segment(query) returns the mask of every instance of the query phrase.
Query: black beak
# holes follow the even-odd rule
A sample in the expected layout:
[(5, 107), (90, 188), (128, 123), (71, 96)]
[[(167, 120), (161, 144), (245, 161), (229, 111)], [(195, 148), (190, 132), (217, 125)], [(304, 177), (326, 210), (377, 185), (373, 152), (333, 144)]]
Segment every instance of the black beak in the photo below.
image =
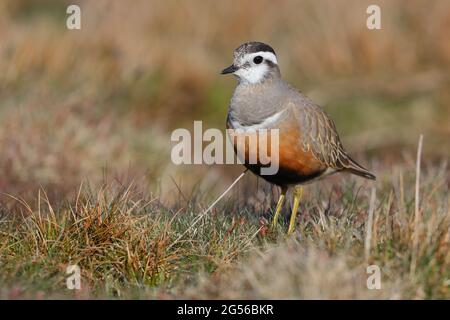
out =
[(233, 73), (239, 69), (240, 68), (236, 67), (234, 64), (226, 68), (221, 71), (221, 74), (226, 74)]

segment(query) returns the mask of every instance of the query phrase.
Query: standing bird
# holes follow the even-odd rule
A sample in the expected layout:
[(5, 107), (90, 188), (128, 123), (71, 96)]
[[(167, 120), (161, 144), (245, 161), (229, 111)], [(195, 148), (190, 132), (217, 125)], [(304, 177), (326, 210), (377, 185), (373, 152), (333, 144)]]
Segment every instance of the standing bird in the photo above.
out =
[[(272, 226), (276, 226), (277, 222), (288, 188), (293, 187), (294, 201), (288, 231), (288, 235), (293, 232), (299, 203), (302, 195), (302, 185), (322, 177), (338, 172), (348, 172), (368, 179), (375, 180), (375, 176), (366, 169), (354, 161), (346, 152), (341, 143), (334, 124), (321, 107), (315, 104), (307, 97), (292, 87), (282, 79), (275, 51), (269, 45), (259, 42), (248, 42), (235, 49), (233, 64), (223, 70), (222, 74), (233, 74), (237, 77), (238, 83), (231, 100), (229, 107), (227, 121), (227, 128), (243, 134), (261, 129), (278, 129), (279, 139), (278, 171), (272, 175), (261, 175), (265, 180), (280, 187), (281, 192), (273, 219)], [(238, 150), (238, 144), (234, 140), (233, 145), (236, 153), (244, 152), (246, 159), (243, 164), (255, 174), (260, 175), (261, 162), (251, 163), (247, 161), (249, 150)]]

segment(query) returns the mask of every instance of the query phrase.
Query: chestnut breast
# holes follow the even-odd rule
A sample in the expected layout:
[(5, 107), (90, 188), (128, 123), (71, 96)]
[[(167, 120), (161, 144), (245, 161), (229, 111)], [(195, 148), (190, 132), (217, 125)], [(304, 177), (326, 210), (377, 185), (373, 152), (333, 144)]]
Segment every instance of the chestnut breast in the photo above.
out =
[[(312, 152), (302, 147), (302, 133), (297, 122), (293, 117), (287, 117), (277, 123), (278, 135), (278, 140), (275, 135), (270, 133), (272, 128), (265, 131), (258, 130), (244, 131), (229, 131), (230, 137), (235, 151), (245, 166), (258, 175), (270, 182), (281, 186), (306, 182), (320, 176), (327, 168), (325, 164), (315, 158)], [(278, 172), (273, 175), (261, 175), (260, 172), (261, 167), (265, 167), (278, 164)], [(227, 128), (231, 128), (231, 124), (227, 122)]]

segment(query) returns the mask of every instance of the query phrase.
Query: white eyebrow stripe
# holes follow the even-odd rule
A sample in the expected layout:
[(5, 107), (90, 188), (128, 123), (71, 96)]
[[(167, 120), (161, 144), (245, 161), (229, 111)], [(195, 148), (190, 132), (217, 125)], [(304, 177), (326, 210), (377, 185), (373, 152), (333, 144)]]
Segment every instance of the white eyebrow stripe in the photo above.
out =
[(256, 56), (260, 56), (267, 60), (269, 60), (274, 63), (277, 64), (278, 64), (276, 56), (272, 52), (264, 51), (259, 51), (261, 52), (252, 53), (247, 55), (249, 61), (252, 61)]

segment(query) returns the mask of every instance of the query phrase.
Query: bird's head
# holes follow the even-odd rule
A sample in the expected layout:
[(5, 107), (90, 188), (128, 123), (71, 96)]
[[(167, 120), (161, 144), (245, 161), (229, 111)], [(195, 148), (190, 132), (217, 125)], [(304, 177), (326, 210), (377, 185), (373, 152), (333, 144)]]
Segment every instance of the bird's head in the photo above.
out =
[(267, 79), (280, 76), (280, 72), (278, 66), (277, 57), (274, 50), (269, 45), (259, 42), (248, 42), (243, 44), (234, 50), (234, 59), (232, 65), (222, 70), (221, 74), (227, 74), (232, 73), (237, 77), (240, 83), (251, 84), (261, 83)]

